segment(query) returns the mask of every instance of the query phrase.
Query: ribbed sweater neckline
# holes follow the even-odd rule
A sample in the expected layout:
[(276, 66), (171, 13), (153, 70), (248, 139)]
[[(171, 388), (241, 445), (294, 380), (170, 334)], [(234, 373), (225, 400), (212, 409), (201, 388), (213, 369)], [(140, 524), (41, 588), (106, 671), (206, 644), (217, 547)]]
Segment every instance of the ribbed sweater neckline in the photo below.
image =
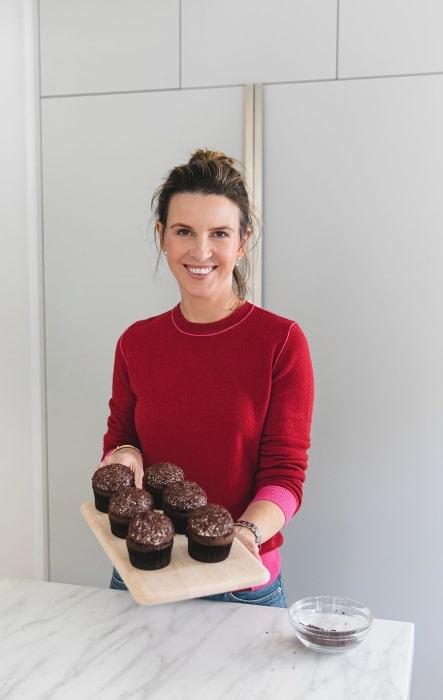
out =
[(173, 324), (177, 330), (188, 335), (201, 336), (216, 335), (230, 330), (246, 319), (252, 312), (254, 308), (253, 304), (245, 300), (241, 306), (224, 318), (220, 320), (208, 323), (197, 323), (188, 321), (184, 316), (180, 308), (180, 304), (177, 304), (171, 311), (170, 316)]

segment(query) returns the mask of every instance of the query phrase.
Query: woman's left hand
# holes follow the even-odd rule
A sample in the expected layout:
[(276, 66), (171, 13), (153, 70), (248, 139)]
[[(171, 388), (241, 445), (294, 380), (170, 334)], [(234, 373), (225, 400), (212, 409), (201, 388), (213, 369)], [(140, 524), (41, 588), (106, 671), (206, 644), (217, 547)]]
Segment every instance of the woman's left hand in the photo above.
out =
[(261, 561), (259, 552), (259, 548), (255, 541), (255, 536), (253, 532), (247, 528), (240, 526), (235, 526), (234, 530), (235, 536), (248, 550), (252, 554), (260, 561)]
[[(285, 525), (285, 517), (281, 508), (273, 502), (264, 499), (254, 501), (247, 507), (238, 520), (243, 520), (255, 524), (261, 532), (262, 538), (262, 542), (265, 542), (280, 530)], [(245, 526), (235, 525), (235, 535), (244, 546), (260, 561), (259, 547), (256, 543), (256, 538), (254, 532)]]

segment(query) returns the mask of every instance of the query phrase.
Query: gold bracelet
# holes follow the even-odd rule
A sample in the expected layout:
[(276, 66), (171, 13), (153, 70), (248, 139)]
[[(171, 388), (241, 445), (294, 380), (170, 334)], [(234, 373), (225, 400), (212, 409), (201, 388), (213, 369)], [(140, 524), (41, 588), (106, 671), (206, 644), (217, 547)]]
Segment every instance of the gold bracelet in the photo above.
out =
[(125, 445), (121, 445), (116, 447), (110, 454), (111, 455), (113, 454), (117, 451), (124, 448), (128, 448), (136, 450), (140, 455), (142, 455), (141, 451), (136, 447), (132, 445), (126, 444)]

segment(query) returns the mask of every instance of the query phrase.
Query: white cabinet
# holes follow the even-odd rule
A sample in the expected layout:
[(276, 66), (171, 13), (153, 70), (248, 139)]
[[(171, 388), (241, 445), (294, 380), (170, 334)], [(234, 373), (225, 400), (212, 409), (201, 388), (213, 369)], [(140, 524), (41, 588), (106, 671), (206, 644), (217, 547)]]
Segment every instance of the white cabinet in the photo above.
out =
[(205, 0), (183, 0), (182, 8), (182, 86), (186, 87), (224, 85), (244, 83), (261, 83), (334, 78), (336, 73), (337, 6), (336, 0), (243, 0), (225, 0), (221, 2), (209, 2)]
[(62, 95), (176, 88), (179, 84), (179, 0), (95, 0), (40, 0), (41, 87), (43, 95)]
[[(440, 596), (443, 562), (432, 544), (443, 539), (441, 512), (442, 474), (443, 318), (442, 314), (443, 206), (441, 187), (443, 172), (443, 75), (434, 76), (265, 87), (264, 214), (264, 305), (297, 319), (308, 335), (314, 362), (316, 393), (311, 455), (303, 507), (287, 529), (283, 557), (286, 584), (298, 597), (319, 591), (340, 592), (365, 601), (378, 614), (420, 621), (423, 638), (433, 639), (436, 599)], [(432, 668), (426, 644), (418, 653), (422, 668)]]
[(340, 18), (339, 27), (339, 78), (443, 72), (443, 45), (442, 38), (443, 16), (443, 3), (439, 0), (341, 0), (339, 7)]
[(190, 153), (198, 146), (217, 147), (242, 160), (244, 151), (244, 91), (241, 87), (220, 89), (51, 99), (43, 100), (42, 114), (47, 377), (49, 473), (50, 575), (52, 580), (107, 585), (110, 570), (107, 560), (84, 523), (79, 510), (81, 503), (93, 497), (89, 479), (101, 455), (101, 439), (105, 430), (115, 344), (120, 333), (133, 321), (161, 312), (177, 302), (178, 294), (164, 263), (160, 266), (159, 279), (155, 277), (156, 253), (153, 242), (150, 206), (151, 195), (171, 167), (187, 160)]

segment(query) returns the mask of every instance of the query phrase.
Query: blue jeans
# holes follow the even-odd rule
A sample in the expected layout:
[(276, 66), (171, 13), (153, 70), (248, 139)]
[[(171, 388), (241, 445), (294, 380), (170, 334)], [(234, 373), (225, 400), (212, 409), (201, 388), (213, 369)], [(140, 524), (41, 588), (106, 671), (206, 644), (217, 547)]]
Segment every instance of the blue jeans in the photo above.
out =
[[(252, 604), (273, 607), (286, 608), (285, 594), (281, 574), (272, 583), (255, 590), (248, 590), (224, 593), (205, 596), (201, 599), (207, 600), (240, 603)], [(114, 567), (110, 584), (110, 589), (123, 590), (128, 590), (116, 569)]]
[(116, 568), (113, 568), (112, 575), (109, 587), (110, 589), (127, 591), (128, 590), (124, 582), (121, 577)]
[(227, 602), (242, 603), (272, 607), (286, 608), (286, 604), (285, 593), (281, 573), (273, 582), (255, 590), (247, 590), (223, 593), (202, 597), (206, 600), (210, 600)]

